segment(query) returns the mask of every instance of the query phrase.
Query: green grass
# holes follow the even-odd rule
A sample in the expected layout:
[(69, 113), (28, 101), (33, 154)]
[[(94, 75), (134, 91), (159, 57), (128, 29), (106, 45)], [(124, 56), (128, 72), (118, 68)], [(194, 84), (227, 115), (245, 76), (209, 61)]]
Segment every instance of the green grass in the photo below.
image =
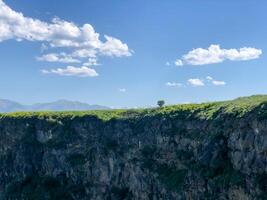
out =
[[(207, 119), (211, 119), (220, 113), (228, 114), (232, 114), (237, 116), (242, 116), (257, 107), (264, 104), (267, 106), (267, 95), (258, 95), (254, 96), (246, 97), (236, 99), (231, 101), (227, 101), (207, 103), (195, 104), (182, 104), (178, 105), (166, 106), (161, 108), (139, 109), (127, 109), (129, 110), (122, 109), (112, 110), (90, 111), (80, 111), (48, 112), (19, 112), (4, 114), (0, 114), (0, 119), (7, 118), (34, 118), (50, 120), (70, 119), (82, 117), (95, 117), (101, 120), (106, 121), (114, 119), (122, 119), (159, 115), (167, 115), (170, 117), (187, 118), (193, 116), (200, 118)], [(261, 113), (266, 114), (267, 112)]]

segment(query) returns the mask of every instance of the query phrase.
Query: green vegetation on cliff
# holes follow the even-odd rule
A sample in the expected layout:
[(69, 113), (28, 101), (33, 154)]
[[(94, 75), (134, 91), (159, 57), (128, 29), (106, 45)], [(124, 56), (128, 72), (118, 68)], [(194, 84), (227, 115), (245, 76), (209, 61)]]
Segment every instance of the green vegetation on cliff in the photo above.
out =
[(0, 114), (0, 118), (29, 118), (36, 117), (41, 119), (46, 118), (56, 119), (67, 118), (71, 119), (77, 117), (84, 117), (89, 116), (98, 118), (106, 121), (111, 119), (126, 118), (139, 117), (153, 115), (168, 115), (170, 116), (180, 114), (178, 115), (182, 115), (183, 111), (186, 114), (194, 114), (199, 117), (202, 118), (212, 119), (217, 114), (234, 114), (238, 117), (243, 115), (255, 108), (262, 105), (267, 107), (267, 95), (253, 95), (255, 96), (245, 97), (240, 98), (230, 101), (226, 101), (206, 103), (196, 104), (182, 104), (167, 106), (161, 108), (139, 109), (127, 109), (129, 110), (122, 109), (108, 110), (86, 111), (74, 111), (52, 112), (49, 111), (45, 112), (19, 112), (4, 114)]

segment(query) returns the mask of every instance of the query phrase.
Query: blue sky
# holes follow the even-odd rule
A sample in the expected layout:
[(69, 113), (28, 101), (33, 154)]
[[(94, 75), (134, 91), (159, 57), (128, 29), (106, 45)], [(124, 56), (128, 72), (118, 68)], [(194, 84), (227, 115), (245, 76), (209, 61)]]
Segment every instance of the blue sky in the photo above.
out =
[[(164, 99), (167, 104), (221, 100), (255, 94), (267, 94), (266, 42), (267, 29), (266, 18), (267, 1), (261, 0), (256, 1), (244, 0), (226, 0), (222, 1), (206, 0), (202, 1), (190, 0), (170, 0), (166, 1), (152, 0), (121, 1), (117, 0), (108, 1), (104, 0), (45, 0), (26, 0), (0, 0), (0, 66), (0, 98), (5, 98), (29, 104), (37, 102), (47, 102), (59, 99), (76, 100), (93, 104), (105, 105), (115, 107), (154, 106), (157, 100)], [(81, 57), (77, 55), (77, 50), (90, 51), (92, 54)], [(87, 27), (87, 33), (83, 27)]]

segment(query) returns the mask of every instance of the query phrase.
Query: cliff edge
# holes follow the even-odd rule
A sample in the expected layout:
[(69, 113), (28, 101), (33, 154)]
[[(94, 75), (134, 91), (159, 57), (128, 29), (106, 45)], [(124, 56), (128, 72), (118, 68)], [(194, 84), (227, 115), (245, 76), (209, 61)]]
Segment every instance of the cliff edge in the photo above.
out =
[(136, 200), (217, 199), (247, 200), (254, 199), (267, 199), (267, 96), (252, 96), (231, 101), (199, 104), (179, 105), (153, 109), (74, 112), (51, 112), (19, 113), (4, 114), (0, 115), (0, 199), (37, 200), (63, 199), (84, 200), (89, 199), (98, 200), (136, 199)]

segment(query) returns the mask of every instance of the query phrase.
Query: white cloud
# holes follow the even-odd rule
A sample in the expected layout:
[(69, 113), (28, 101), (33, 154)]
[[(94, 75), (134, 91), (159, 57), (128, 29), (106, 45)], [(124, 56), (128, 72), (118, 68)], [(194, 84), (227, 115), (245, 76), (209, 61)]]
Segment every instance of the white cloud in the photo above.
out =
[[(227, 85), (226, 84), (226, 82), (224, 81), (215, 80), (213, 77), (209, 76), (207, 76), (206, 79), (195, 78), (191, 78), (187, 80), (187, 85), (195, 87), (200, 87), (208, 85), (221, 86)], [(169, 87), (178, 87), (178, 88), (182, 87), (186, 87), (186, 85), (182, 83), (174, 82), (168, 82), (164, 84)]]
[(208, 76), (205, 78), (209, 81), (207, 82), (211, 82), (213, 85), (218, 86), (222, 86), (227, 84), (225, 83), (227, 82), (223, 81), (214, 80), (214, 78), (210, 76)]
[(100, 65), (97, 60), (96, 58), (89, 58), (87, 62), (82, 65), (87, 66), (96, 66)]
[(77, 59), (72, 58), (71, 56), (64, 53), (56, 54), (54, 53), (50, 53), (52, 54), (41, 55), (43, 56), (37, 57), (37, 60), (41, 61), (52, 62), (69, 63), (80, 63), (81, 61)]
[(79, 50), (75, 50), (72, 54), (73, 57), (82, 58), (95, 58), (97, 55), (97, 51), (94, 49), (77, 49)]
[(175, 65), (178, 66), (183, 66), (183, 61), (181, 59), (177, 59), (175, 62)]
[(223, 81), (219, 81), (213, 80), (212, 83), (217, 86), (222, 86), (227, 84)]
[(179, 66), (183, 64), (194, 65), (203, 65), (216, 63), (220, 63), (226, 60), (237, 61), (242, 61), (255, 59), (259, 58), (262, 53), (262, 51), (263, 50), (250, 47), (245, 47), (238, 49), (222, 49), (219, 45), (215, 45), (213, 44), (207, 49), (200, 48), (194, 49), (190, 51), (175, 62)]
[(170, 62), (166, 62), (165, 64), (166, 66), (170, 66), (171, 65)]
[(127, 45), (128, 44), (124, 44), (119, 40), (115, 38), (105, 35), (106, 42), (101, 45), (100, 50), (100, 51), (103, 55), (112, 56), (120, 57), (125, 56), (131, 56), (132, 54), (132, 53), (129, 49)]
[(114, 51), (118, 52), (122, 51), (124, 53), (119, 53), (119, 56), (126, 55), (131, 55), (127, 45), (123, 43), (118, 39), (109, 36), (105, 36), (106, 40), (105, 42), (100, 41), (99, 36), (101, 35), (95, 31), (91, 24), (85, 24), (80, 27), (72, 22), (65, 21), (58, 18), (54, 18), (51, 23), (48, 23), (34, 18), (26, 17), (21, 13), (13, 10), (9, 7), (1, 0), (0, 1), (0, 41), (11, 39), (23, 40), (36, 41), (48, 42), (52, 47), (69, 47), (93, 49), (100, 49), (113, 56), (117, 56)]
[(63, 76), (69, 76), (86, 77), (93, 77), (98, 76), (97, 72), (93, 69), (85, 66), (79, 67), (68, 66), (65, 68), (60, 68), (48, 70), (42, 70), (42, 73), (47, 74), (55, 74)]
[(47, 50), (49, 48), (53, 49), (58, 48), (65, 50), (67, 52), (71, 51), (70, 55), (59, 53), (53, 53), (40, 56), (37, 60), (52, 62), (72, 63), (85, 61), (82, 59), (95, 58), (100, 55), (115, 57), (130, 56), (132, 55), (133, 51), (129, 49), (128, 45), (116, 38), (110, 36), (104, 35), (105, 39), (104, 41), (100, 41), (100, 34), (95, 31), (92, 25), (86, 24), (79, 26), (72, 22), (69, 22), (55, 17), (51, 22), (46, 22), (36, 19), (28, 17), (25, 17), (23, 13), (15, 11), (5, 4), (3, 0), (0, 0), (0, 42), (12, 39), (19, 41), (25, 40), (35, 42), (33, 41), (42, 42), (41, 51)]
[(183, 84), (175, 82), (167, 82), (165, 85), (169, 87), (182, 87), (183, 85)]
[(214, 79), (210, 76), (208, 76), (205, 78), (209, 81), (212, 81)]
[(189, 85), (196, 87), (205, 86), (205, 84), (203, 80), (196, 78), (192, 78), (187, 81)]
[[(9, 7), (1, 0), (0, 1), (0, 14), (1, 34), (0, 40), (2, 41), (8, 39), (26, 40), (33, 41), (45, 41), (50, 42), (50, 44), (58, 43), (63, 40), (73, 41), (74, 42), (76, 38), (79, 38), (81, 34), (81, 29), (74, 24), (70, 22), (63, 21), (56, 18), (52, 20), (52, 23), (48, 23), (41, 21), (37, 19), (26, 17), (21, 13), (17, 12), (13, 10)], [(9, 33), (5, 34), (2, 33)]]
[(121, 92), (125, 92), (128, 91), (124, 88), (119, 88), (118, 91)]

